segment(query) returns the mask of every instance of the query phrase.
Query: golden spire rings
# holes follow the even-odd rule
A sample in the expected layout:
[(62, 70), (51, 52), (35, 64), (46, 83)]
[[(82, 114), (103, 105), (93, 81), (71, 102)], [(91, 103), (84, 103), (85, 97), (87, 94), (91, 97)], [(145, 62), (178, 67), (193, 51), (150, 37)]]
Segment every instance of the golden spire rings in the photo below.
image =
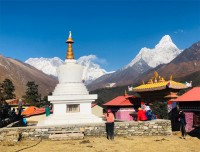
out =
[(72, 34), (70, 30), (69, 32), (69, 36), (66, 42), (67, 44), (68, 42), (68, 48), (67, 52), (66, 59), (74, 59), (74, 53), (73, 52), (72, 45), (74, 42), (72, 38)]

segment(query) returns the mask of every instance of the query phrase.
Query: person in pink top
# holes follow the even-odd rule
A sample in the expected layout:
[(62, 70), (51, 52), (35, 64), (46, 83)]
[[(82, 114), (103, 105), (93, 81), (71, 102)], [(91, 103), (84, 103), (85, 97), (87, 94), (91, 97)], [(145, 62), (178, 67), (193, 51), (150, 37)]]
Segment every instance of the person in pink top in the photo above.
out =
[(114, 121), (115, 117), (114, 119), (114, 114), (112, 113), (110, 109), (108, 109), (106, 115), (106, 125), (107, 139), (109, 140), (111, 140), (109, 139), (114, 140)]

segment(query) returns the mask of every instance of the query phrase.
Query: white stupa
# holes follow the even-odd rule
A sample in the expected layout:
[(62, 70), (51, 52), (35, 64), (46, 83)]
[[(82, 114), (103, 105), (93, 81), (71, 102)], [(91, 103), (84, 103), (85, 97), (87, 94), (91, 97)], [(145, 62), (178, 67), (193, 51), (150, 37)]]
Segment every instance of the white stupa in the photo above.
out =
[(89, 94), (88, 90), (83, 82), (83, 77), (84, 67), (80, 65), (77, 64), (73, 54), (72, 45), (74, 42), (71, 37), (71, 33), (70, 31), (69, 37), (66, 43), (68, 43), (68, 48), (65, 63), (59, 67), (58, 67), (57, 71), (58, 77), (59, 82), (55, 88), (54, 92), (53, 92), (52, 96), (48, 96), (48, 100), (53, 104), (53, 114), (52, 114), (44, 120), (38, 122), (37, 126), (41, 126), (62, 125), (72, 124), (89, 123), (96, 123), (103, 122), (102, 119), (92, 114), (91, 109), (91, 103), (97, 99), (97, 94)]

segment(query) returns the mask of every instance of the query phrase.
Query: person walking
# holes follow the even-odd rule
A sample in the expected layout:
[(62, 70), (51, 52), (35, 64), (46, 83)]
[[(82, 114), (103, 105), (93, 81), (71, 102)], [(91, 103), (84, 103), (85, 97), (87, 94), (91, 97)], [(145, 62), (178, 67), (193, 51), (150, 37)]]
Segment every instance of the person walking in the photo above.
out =
[(21, 116), (22, 108), (22, 99), (19, 99), (18, 102), (18, 116), (20, 117)]
[(114, 140), (114, 121), (115, 117), (114, 119), (114, 114), (112, 113), (110, 109), (108, 109), (106, 115), (106, 125), (107, 139), (110, 140)]
[(49, 105), (46, 105), (45, 110), (46, 117), (48, 117), (50, 114), (50, 110)]
[(180, 111), (179, 114), (180, 127), (181, 135), (182, 133), (182, 138), (185, 139), (186, 135), (186, 128), (185, 130), (186, 124), (185, 113), (182, 111)]

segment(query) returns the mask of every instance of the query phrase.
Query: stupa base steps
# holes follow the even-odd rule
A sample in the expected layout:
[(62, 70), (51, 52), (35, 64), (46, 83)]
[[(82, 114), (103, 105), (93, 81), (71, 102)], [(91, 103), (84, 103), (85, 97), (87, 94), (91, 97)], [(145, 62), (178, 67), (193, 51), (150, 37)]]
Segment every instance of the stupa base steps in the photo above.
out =
[(65, 115), (52, 115), (46, 118), (45, 120), (41, 121), (38, 122), (37, 126), (52, 126), (65, 125), (80, 124), (97, 123), (103, 123), (102, 118), (100, 118), (92, 114), (67, 114)]
[(76, 139), (83, 139), (84, 137), (84, 133), (82, 132), (71, 132), (67, 131), (69, 132), (54, 132), (49, 135), (49, 139), (52, 140), (61, 140)]

